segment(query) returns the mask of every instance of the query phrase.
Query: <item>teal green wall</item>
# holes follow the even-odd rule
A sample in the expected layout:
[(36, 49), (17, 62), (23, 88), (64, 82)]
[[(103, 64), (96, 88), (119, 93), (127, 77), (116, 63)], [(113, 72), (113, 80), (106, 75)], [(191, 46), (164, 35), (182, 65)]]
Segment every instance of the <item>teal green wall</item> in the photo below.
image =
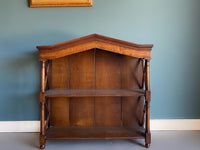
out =
[(178, 118), (200, 118), (200, 65), (199, 61), (200, 53), (200, 0), (94, 0), (94, 7), (84, 7), (44, 8), (28, 8), (28, 0), (0, 0), (0, 120), (39, 120), (39, 114), (38, 92), (39, 86), (39, 69), (38, 56), (36, 48), (37, 45), (44, 45), (53, 44), (93, 33), (96, 33), (133, 42), (155, 44), (152, 52), (151, 71), (151, 87), (152, 91), (151, 118), (155, 119)]

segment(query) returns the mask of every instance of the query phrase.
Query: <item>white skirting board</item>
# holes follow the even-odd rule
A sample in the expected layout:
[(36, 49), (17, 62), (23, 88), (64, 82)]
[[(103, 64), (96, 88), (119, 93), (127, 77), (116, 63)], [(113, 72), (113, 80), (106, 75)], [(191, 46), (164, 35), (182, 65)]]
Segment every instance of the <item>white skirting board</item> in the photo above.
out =
[[(200, 119), (154, 119), (150, 121), (150, 126), (152, 131), (158, 130), (200, 130)], [(38, 121), (0, 121), (0, 132), (39, 132), (40, 130), (40, 122)]]
[(0, 132), (39, 132), (40, 130), (40, 122), (38, 121), (0, 121)]

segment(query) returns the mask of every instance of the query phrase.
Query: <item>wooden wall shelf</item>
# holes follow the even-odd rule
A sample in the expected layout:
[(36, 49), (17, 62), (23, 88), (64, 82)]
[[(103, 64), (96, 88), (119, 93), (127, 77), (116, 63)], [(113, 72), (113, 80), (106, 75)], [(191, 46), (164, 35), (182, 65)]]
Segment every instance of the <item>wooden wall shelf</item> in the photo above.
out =
[(150, 53), (153, 45), (142, 45), (128, 42), (100, 35), (96, 34), (92, 34), (84, 37), (50, 46), (38, 46), (39, 53), (41, 64), (41, 88), (40, 93), (41, 115), (40, 149), (45, 148), (45, 140), (77, 139), (125, 139), (144, 138), (146, 147), (149, 147), (151, 142), (150, 125), (150, 103), (151, 95), (150, 88), (149, 65), (151, 57)]

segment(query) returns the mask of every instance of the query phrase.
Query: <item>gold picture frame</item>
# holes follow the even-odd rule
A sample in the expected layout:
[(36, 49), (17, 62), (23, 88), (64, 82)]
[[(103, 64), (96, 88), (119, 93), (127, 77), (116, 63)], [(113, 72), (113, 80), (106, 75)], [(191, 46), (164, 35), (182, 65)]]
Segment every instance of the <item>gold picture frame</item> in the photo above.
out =
[(30, 0), (30, 7), (57, 7), (72, 6), (92, 6), (92, 0)]

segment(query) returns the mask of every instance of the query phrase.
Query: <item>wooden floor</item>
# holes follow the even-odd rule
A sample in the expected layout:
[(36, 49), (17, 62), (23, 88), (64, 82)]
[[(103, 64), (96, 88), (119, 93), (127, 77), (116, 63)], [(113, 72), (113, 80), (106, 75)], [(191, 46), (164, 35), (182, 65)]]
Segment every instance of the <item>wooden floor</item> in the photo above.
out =
[[(145, 146), (143, 148), (144, 140), (142, 139), (139, 140), (72, 140), (52, 141), (54, 140), (47, 141), (46, 150), (126, 150), (146, 150)], [(149, 150), (200, 150), (200, 131), (153, 131), (152, 134), (152, 144)], [(3, 150), (39, 150), (38, 145), (39, 147), (38, 140), (38, 133), (0, 133), (0, 149)]]

